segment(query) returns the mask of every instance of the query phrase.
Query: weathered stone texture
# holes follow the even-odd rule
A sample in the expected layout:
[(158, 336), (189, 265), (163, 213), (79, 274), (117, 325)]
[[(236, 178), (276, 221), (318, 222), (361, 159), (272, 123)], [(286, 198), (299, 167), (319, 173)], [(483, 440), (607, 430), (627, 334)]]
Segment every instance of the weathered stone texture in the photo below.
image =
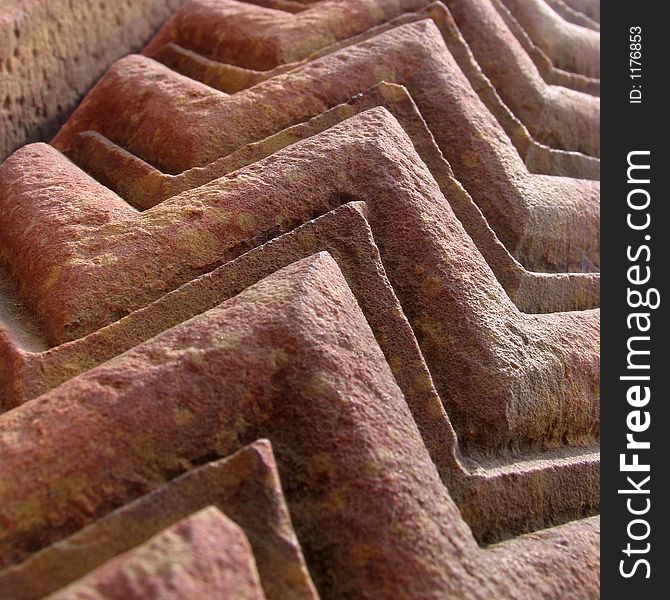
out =
[(178, 521), (210, 505), (217, 507), (240, 527), (251, 545), (263, 590), (269, 600), (294, 599), (310, 600), (318, 597), (306, 568), (286, 507), (270, 443), (264, 439), (246, 447), (229, 457), (196, 468), (94, 522), (67, 538), (34, 554), (27, 561), (0, 571), (0, 597), (4, 600), (36, 600), (67, 585), (119, 555), (145, 542), (164, 529), (171, 527)]
[[(438, 27), (448, 48), (472, 86), (506, 132), (532, 172), (598, 179), (599, 159), (582, 154), (563, 151), (540, 144), (531, 137), (527, 129), (502, 101), (498, 93), (480, 69), (445, 5), (440, 2), (433, 2), (413, 12), (403, 14), (353, 37), (327, 46), (312, 53), (301, 61), (280, 65), (271, 69), (259, 71), (217, 61), (171, 42), (160, 45), (152, 53), (152, 57), (179, 72), (226, 93), (235, 93), (280, 74), (289, 72), (310, 61), (363, 41), (405, 23), (431, 18)], [(538, 58), (538, 69), (550, 70), (553, 79), (560, 79), (562, 85), (574, 84), (578, 90), (590, 86), (583, 77), (557, 71), (542, 52), (532, 47), (531, 57)], [(221, 20), (219, 24), (224, 26), (227, 21)]]
[[(338, 268), (329, 256), (321, 254), (287, 267), (215, 309), (189, 321), (0, 418), (5, 465), (2, 482), (2, 521), (8, 524), (0, 543), (5, 561), (18, 549), (45, 543), (92, 520), (111, 506), (122, 504), (164, 479), (167, 473), (214, 450), (225, 455), (249, 439), (267, 435), (273, 441), (291, 513), (318, 588), (329, 597), (374, 597), (441, 598), (446, 594), (488, 598), (499, 590), (511, 597), (545, 597), (571, 587), (590, 597), (597, 591), (593, 574), (595, 548), (590, 535), (574, 538), (573, 552), (580, 556), (580, 568), (564, 570), (562, 554), (537, 562), (541, 546), (554, 547), (552, 530), (524, 554), (511, 545), (505, 569), (489, 567), (499, 560), (477, 545), (438, 476), (392, 374)], [(51, 421), (57, 413), (63, 426), (46, 430), (34, 424)], [(180, 413), (191, 413), (191, 425), (185, 429)], [(83, 456), (80, 451), (86, 440), (96, 440)], [(47, 468), (52, 487), (40, 486)], [(72, 503), (74, 497), (86, 498), (86, 503)]]
[(600, 21), (600, 0), (563, 0), (567, 5), (599, 23)]
[[(249, 142), (256, 141), (294, 123), (316, 115), (377, 83), (381, 79), (406, 85), (455, 174), (482, 210), (497, 235), (515, 257), (532, 270), (567, 271), (594, 270), (599, 263), (598, 182), (530, 174), (504, 131), (481, 102), (447, 50), (437, 28), (429, 20), (399, 27), (349, 49), (344, 49), (234, 95), (226, 95), (181, 76), (144, 57), (130, 57), (116, 63), (92, 91), (54, 140), (54, 146), (67, 152), (79, 132), (94, 129), (147, 161), (171, 173), (179, 173), (194, 166), (203, 166)], [(563, 240), (559, 258), (545, 240), (554, 236)], [(533, 233), (520, 234), (519, 221), (534, 222)], [(555, 210), (556, 216), (550, 228), (539, 223)], [(175, 96), (193, 99), (189, 102), (175, 102)], [(580, 227), (589, 227), (588, 235), (576, 230)], [(262, 119), (251, 117), (254, 112), (264, 115)], [(150, 83), (160, 80), (161, 86)]]
[(214, 507), (209, 507), (183, 520), (160, 533), (144, 544), (125, 553), (60, 591), (49, 596), (49, 600), (145, 600), (150, 597), (165, 600), (182, 600), (186, 598), (203, 598), (225, 597), (243, 600), (265, 600), (249, 545), (244, 534), (237, 526)]
[(600, 77), (600, 37), (599, 33), (571, 23), (567, 23), (547, 4), (542, 0), (502, 0), (537, 45), (542, 48), (557, 67), (591, 77)]
[(567, 21), (595, 31), (600, 31), (600, 23), (596, 20), (570, 6), (563, 0), (545, 0), (555, 11)]
[[(1, 0), (0, 81), (6, 83), (4, 152), (48, 127), (71, 108), (104, 67), (112, 63), (50, 143), (25, 144), (0, 164), (0, 600), (155, 598), (382, 599), (597, 598), (599, 593), (599, 103), (597, 2), (488, 0), (252, 0), (149, 1), (144, 3)], [(114, 60), (158, 30), (143, 52)]]
[(103, 2), (90, 0), (3, 0), (0, 7), (0, 161), (24, 143), (40, 139), (45, 140), (53, 135), (81, 99), (112, 61), (129, 52), (141, 48), (169, 14), (183, 4), (186, 0), (144, 0), (140, 3), (127, 0), (107, 0)]
[(558, 86), (562, 86), (596, 96), (600, 96), (600, 78), (588, 76), (558, 68), (547, 54), (532, 38), (502, 0), (490, 0), (528, 55), (534, 63), (546, 82)]

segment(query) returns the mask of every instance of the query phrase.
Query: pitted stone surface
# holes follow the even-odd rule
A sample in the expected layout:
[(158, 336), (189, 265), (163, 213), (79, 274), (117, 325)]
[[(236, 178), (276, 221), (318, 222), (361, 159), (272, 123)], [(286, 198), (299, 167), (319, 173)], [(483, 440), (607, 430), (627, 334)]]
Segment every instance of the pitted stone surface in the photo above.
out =
[[(380, 205), (391, 202), (404, 190), (396, 185), (403, 172), (407, 172), (407, 192), (427, 184), (438, 206), (446, 201), (402, 128), (385, 109), (375, 107), (321, 133), (283, 149), (269, 157), (202, 186), (184, 192), (140, 214), (122, 200), (79, 171), (76, 186), (71, 185), (68, 171), (77, 169), (48, 146), (30, 145), (0, 166), (0, 190), (12, 191), (4, 195), (4, 206), (11, 220), (1, 224), (0, 250), (7, 256), (36, 256), (34, 260), (16, 260), (14, 268), (23, 286), (32, 286), (33, 308), (42, 318), (54, 344), (88, 334), (218, 264), (241, 253), (255, 239), (267, 239), (267, 234), (284, 231), (340, 204), (342, 199), (363, 198)], [(516, 231), (509, 233), (530, 252), (541, 253), (551, 262), (565, 255), (565, 236), (578, 234), (592, 249), (598, 218), (586, 197), (571, 203), (564, 197), (560, 205), (549, 203), (531, 208), (510, 202), (503, 214)], [(58, 232), (53, 232), (51, 186), (58, 180), (62, 199), (71, 198), (55, 216), (63, 222)], [(26, 227), (42, 226), (46, 234), (37, 238), (21, 234)], [(556, 217), (551, 228), (536, 220), (545, 213)], [(292, 165), (309, 154), (309, 162), (298, 172)], [(381, 175), (371, 180), (367, 174), (370, 167)], [(276, 209), (260, 198), (269, 196)], [(287, 207), (300, 204), (297, 213)], [(348, 177), (337, 174), (345, 167)], [(593, 215), (591, 223), (586, 222), (590, 211)], [(87, 230), (87, 222), (98, 226)], [(123, 268), (123, 280), (116, 274)], [(518, 218), (511, 222), (513, 210)]]
[[(383, 248), (382, 256), (392, 284), (413, 327), (463, 439), (483, 448), (532, 443), (552, 443), (568, 434), (578, 438), (595, 434), (599, 419), (597, 385), (599, 378), (599, 317), (597, 311), (527, 315), (517, 310), (460, 224), (421, 160), (412, 161), (413, 147), (403, 130), (385, 109), (374, 108), (245, 168), (175, 197), (136, 218), (112, 215), (104, 237), (99, 230), (75, 243), (71, 233), (60, 243), (51, 235), (50, 256), (43, 255), (45, 274), (60, 268), (61, 273), (51, 281), (43, 276), (31, 280), (31, 270), (18, 271), (24, 282), (39, 292), (35, 304), (56, 343), (82, 336), (114, 321), (124, 307), (138, 308), (218, 262), (242, 253), (250, 240), (261, 239), (274, 228), (287, 229), (337, 205), (336, 198), (368, 198), (371, 223)], [(45, 217), (54, 208), (44, 194), (44, 204), (21, 202), (23, 190), (15, 183), (12, 187), (10, 215), (15, 216), (16, 246), (5, 246), (4, 251), (31, 255), (30, 238), (20, 236), (21, 222), (34, 224), (41, 217), (46, 228), (52, 226)], [(114, 207), (109, 198), (96, 214), (93, 204), (82, 204), (88, 219), (106, 218)], [(291, 168), (296, 156), (310, 156), (308, 163), (299, 172)], [(59, 213), (78, 227), (78, 209), (72, 201), (70, 215)], [(53, 160), (59, 154), (45, 146), (37, 149)], [(81, 198), (81, 186), (72, 189), (72, 198)], [(78, 256), (66, 270), (63, 266), (71, 255)], [(9, 182), (18, 168), (11, 164)], [(411, 241), (424, 240), (420, 248)], [(53, 306), (54, 297), (63, 299)], [(344, 167), (347, 177), (338, 174)]]
[(127, 53), (140, 48), (145, 44), (167, 16), (184, 4), (186, 0), (145, 0), (141, 3), (120, 1), (98, 2), (91, 0), (1, 0), (0, 5), (0, 128), (0, 161), (24, 143), (51, 137), (111, 62)]
[(270, 444), (266, 439), (244, 448), (228, 458), (205, 464), (192, 470), (98, 520), (69, 537), (29, 557), (26, 561), (0, 572), (0, 597), (4, 600), (35, 600), (66, 586), (121, 554), (147, 541), (162, 530), (171, 527), (178, 521), (210, 505), (217, 507), (240, 527), (250, 543), (264, 592), (269, 600), (314, 599), (318, 597), (308, 573), (288, 514)]
[(220, 595), (241, 600), (265, 600), (249, 544), (243, 532), (230, 520), (214, 507), (209, 507), (183, 520), (160, 533), (144, 544), (112, 560), (80, 580), (49, 596), (49, 600), (144, 600), (149, 597), (167, 600), (181, 600), (185, 598), (212, 598)]
[(418, 110), (405, 88), (393, 84), (381, 83), (346, 102), (307, 122), (290, 127), (260, 142), (253, 143), (202, 168), (194, 168), (175, 176), (165, 174), (130, 154), (97, 133), (85, 132), (78, 137), (70, 157), (96, 178), (140, 210), (147, 209), (181, 192), (204, 184), (242, 167), (262, 159), (284, 147), (314, 135), (343, 120), (375, 106), (383, 106), (395, 117), (408, 135), (421, 160), (426, 164), (455, 213), (509, 295), (523, 312), (550, 312), (587, 309), (599, 306), (599, 273), (541, 274), (525, 270), (501, 244), (472, 200), (455, 178), (449, 164), (445, 161)]
[[(322, 254), (287, 267), (215, 309), (185, 323), (0, 418), (6, 467), (3, 473), (1, 519), (7, 524), (0, 545), (4, 557), (14, 548), (48, 542), (138, 495), (184, 463), (212, 452), (228, 453), (250, 438), (268, 434), (275, 449), (291, 513), (319, 592), (332, 597), (360, 596), (442, 598), (446, 594), (486, 598), (500, 590), (512, 597), (544, 597), (577, 588), (582, 597), (598, 593), (594, 570), (597, 550), (586, 522), (579, 524), (571, 556), (555, 555), (554, 536), (565, 535), (560, 528), (528, 542), (513, 541), (503, 570), (488, 567), (501, 559), (477, 546), (432, 464), (394, 378), (338, 268), (329, 256)], [(65, 427), (45, 431), (33, 424), (48, 421), (53, 410), (58, 413)], [(58, 484), (56, 495), (37, 483), (48, 463), (49, 477)], [(187, 431), (181, 426), (176, 410), (193, 412), (193, 424)], [(79, 451), (83, 438), (97, 441), (83, 457)], [(78, 457), (77, 476), (69, 475), (74, 451)], [(563, 560), (576, 561), (580, 568), (564, 570)], [(545, 545), (552, 560), (537, 560)]]
[[(488, 461), (465, 452), (459, 444), (415, 337), (386, 275), (363, 204), (350, 203), (266, 244), (203, 276), (120, 321), (82, 339), (41, 354), (25, 354), (13, 380), (2, 391), (10, 405), (16, 405), (45, 391), (175, 325), (213, 307), (278, 269), (317, 251), (327, 251), (335, 257), (347, 280), (403, 393), (434, 462), (476, 536), (481, 539), (500, 539), (519, 532), (560, 522), (568, 515), (578, 516), (593, 509), (598, 503), (598, 457), (593, 446), (569, 446), (533, 455), (507, 456), (498, 449), (498, 460)], [(536, 491), (526, 494), (528, 486)]]
[[(532, 270), (569, 271), (594, 270), (599, 263), (598, 182), (530, 174), (504, 131), (482, 103), (446, 49), (440, 33), (431, 21), (406, 24), (229, 97), (173, 72), (149, 59), (137, 56), (117, 62), (84, 101), (53, 142), (57, 148), (68, 151), (78, 133), (93, 129), (167, 172), (178, 173), (195, 166), (203, 166), (247, 144), (314, 116), (383, 80), (404, 84), (407, 88), (456, 175), (482, 211), (497, 235), (515, 257)], [(545, 253), (552, 247), (546, 236), (561, 238), (560, 262)], [(532, 235), (519, 235), (518, 221), (527, 219), (534, 223)], [(565, 230), (560, 224), (579, 205), (574, 223)], [(175, 102), (175, 96), (193, 98), (193, 102)], [(263, 115), (263, 119), (250, 119), (254, 111)], [(575, 229), (589, 225), (589, 233)]]
[(542, 0), (502, 0), (537, 45), (543, 49), (557, 67), (591, 77), (600, 77), (600, 34), (586, 28), (566, 22)]
[[(403, 14), (353, 37), (327, 46), (314, 52), (301, 61), (281, 65), (269, 70), (259, 71), (213, 60), (169, 41), (151, 53), (152, 57), (179, 72), (226, 93), (235, 93), (280, 74), (289, 72), (310, 61), (363, 41), (395, 27), (427, 18), (432, 19), (438, 27), (449, 50), (474, 89), (505, 130), (518, 151), (533, 172), (579, 177), (594, 178), (594, 171), (599, 165), (599, 159), (582, 154), (554, 149), (539, 143), (531, 137), (527, 129), (502, 101), (499, 95), (489, 80), (480, 69), (445, 5), (440, 2), (433, 2), (413, 12)], [(543, 53), (534, 47), (527, 49), (541, 71), (552, 78), (552, 82), (578, 89), (591, 89), (590, 83), (583, 77), (557, 71)]]
[[(144, 52), (115, 62), (51, 143), (23, 146), (0, 166), (0, 600), (52, 598), (388, 598), (598, 598), (599, 524), (599, 211), (597, 3), (569, 0), (523, 3), (507, 0), (253, 0), (196, 0), (174, 12)], [(139, 35), (145, 37), (178, 2), (112, 3), (4, 2), (10, 40), (0, 40), (0, 81), (11, 82), (1, 118), (10, 123), (10, 142), (51, 117), (53, 105), (81, 94), (92, 73)], [(55, 90), (54, 59), (65, 74)], [(576, 54), (567, 39), (590, 45)], [(52, 55), (42, 57), (46, 35)]]
[[(352, 36), (405, 12), (415, 10), (428, 4), (428, 0), (376, 0), (353, 2), (345, 0), (324, 0), (297, 14), (289, 14), (227, 0), (197, 0), (186, 5), (166, 24), (145, 49), (146, 55), (153, 56), (169, 43), (201, 53), (214, 60), (261, 71), (305, 58), (309, 53)], [(482, 55), (481, 66), (494, 82), (504, 100), (540, 141), (561, 148), (598, 156), (599, 105), (597, 99), (558, 87), (546, 86), (530, 58), (501, 20), (495, 24), (495, 10), (490, 5), (478, 6), (467, 6), (467, 12), (481, 32), (473, 49), (475, 56)], [(561, 122), (568, 111), (575, 122), (574, 129)], [(494, 67), (488, 58), (497, 55), (498, 62)], [(503, 45), (507, 52), (501, 54), (495, 50)], [(456, 1), (455, 11), (462, 16), (461, 8)], [(468, 37), (467, 26), (463, 34)]]

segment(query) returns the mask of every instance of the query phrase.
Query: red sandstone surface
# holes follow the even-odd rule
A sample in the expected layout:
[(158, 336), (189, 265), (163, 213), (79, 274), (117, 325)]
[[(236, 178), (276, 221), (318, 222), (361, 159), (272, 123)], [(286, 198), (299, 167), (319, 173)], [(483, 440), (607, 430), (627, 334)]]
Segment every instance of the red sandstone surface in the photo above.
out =
[(590, 0), (346, 0), (164, 1), (93, 3), (1, 0), (0, 82), (9, 82), (2, 112), (3, 156), (68, 117), (54, 139), (20, 146), (0, 164), (0, 600), (79, 598), (417, 598), (597, 598), (599, 594), (599, 8)]

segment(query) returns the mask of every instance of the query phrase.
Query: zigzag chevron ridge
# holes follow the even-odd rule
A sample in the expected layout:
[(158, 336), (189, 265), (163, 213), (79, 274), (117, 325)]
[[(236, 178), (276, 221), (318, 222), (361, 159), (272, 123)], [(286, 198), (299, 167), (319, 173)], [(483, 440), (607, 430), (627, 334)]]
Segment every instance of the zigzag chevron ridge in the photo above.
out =
[[(0, 600), (87, 598), (376, 598), (597, 598), (599, 593), (599, 70), (599, 13), (590, 1), (445, 0), (254, 0), (194, 0), (188, 3), (149, 1), (129, 40), (155, 33), (142, 52), (114, 61), (49, 143), (27, 143), (0, 166)], [(11, 108), (40, 52), (30, 52), (40, 20), (59, 14), (73, 38), (104, 46), (107, 65), (126, 41), (108, 41), (124, 19), (103, 35), (79, 35), (71, 19), (98, 11), (87, 4), (68, 9), (48, 0), (46, 13), (31, 4), (6, 16), (18, 53), (0, 67), (17, 69), (8, 98), (10, 120), (23, 119), (26, 142), (37, 117)], [(65, 50), (87, 65), (82, 84), (102, 63)], [(56, 72), (46, 58), (42, 83)], [(22, 134), (9, 128), (12, 145)]]

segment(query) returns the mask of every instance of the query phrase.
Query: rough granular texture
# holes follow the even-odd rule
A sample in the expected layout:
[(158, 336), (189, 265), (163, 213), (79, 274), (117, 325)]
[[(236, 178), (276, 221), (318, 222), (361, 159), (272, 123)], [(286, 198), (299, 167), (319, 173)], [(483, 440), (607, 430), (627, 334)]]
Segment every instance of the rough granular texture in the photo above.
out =
[(168, 600), (179, 600), (185, 598), (210, 598), (221, 595), (242, 600), (265, 600), (250, 547), (243, 532), (230, 520), (214, 507), (209, 507), (166, 529), (144, 544), (125, 553), (60, 591), (48, 597), (52, 600), (143, 600), (150, 597)]
[(505, 103), (514, 109), (536, 139), (549, 145), (583, 152), (590, 155), (599, 156), (599, 99), (588, 94), (546, 83), (541, 76), (532, 60), (509, 28), (490, 0), (447, 0), (447, 4), (457, 24), (483, 71), (495, 85)]
[(379, 0), (355, 2), (344, 0), (327, 0), (316, 3), (307, 10), (296, 14), (287, 13), (229, 0), (195, 0), (176, 12), (166, 23), (146, 47), (144, 53), (150, 56), (167, 43), (175, 43), (218, 61), (261, 71), (265, 71), (282, 64), (294, 62), (305, 58), (313, 51), (351, 37), (404, 13), (413, 11), (427, 4), (426, 0)]
[[(84, 60), (87, 69), (120, 46), (147, 26), (156, 33), (147, 49), (114, 62), (49, 144), (33, 143), (18, 149), (0, 165), (0, 600), (52, 598), (401, 598), (597, 598), (599, 593), (599, 188), (597, 72), (590, 70), (598, 47), (596, 15), (566, 1), (527, 5), (509, 0), (253, 0), (196, 0), (175, 9), (159, 29), (153, 2), (134, 4), (128, 15), (142, 14), (134, 28), (124, 24), (123, 2), (80, 4), (43, 0), (4, 11), (28, 30), (44, 26), (39, 7), (73, 29), (82, 10), (91, 26), (51, 43), (55, 55), (69, 44), (113, 40)], [(23, 36), (37, 79), (14, 73), (16, 84), (36, 90), (36, 113), (41, 112), (40, 47)], [(590, 51), (571, 55), (561, 44), (569, 36), (594, 42)], [(49, 56), (42, 78), (52, 82)], [(66, 58), (60, 68), (78, 75)]]
[(152, 53), (152, 57), (179, 72), (226, 93), (235, 93), (282, 73), (288, 72), (307, 62), (334, 52), (344, 47), (353, 45), (399, 25), (416, 21), (429, 17), (436, 23), (448, 48), (472, 86), (506, 132), (532, 172), (590, 178), (598, 178), (599, 159), (581, 154), (562, 151), (540, 144), (530, 136), (527, 129), (502, 101), (496, 90), (481, 71), (444, 4), (440, 2), (433, 2), (416, 11), (404, 14), (353, 37), (314, 52), (302, 61), (286, 64), (264, 71), (250, 69), (216, 61), (171, 42), (161, 45)]
[[(569, 22), (588, 28), (594, 31), (600, 31), (599, 14), (591, 17), (577, 9), (572, 7), (569, 3), (563, 0), (546, 0), (547, 4), (553, 8), (556, 12)], [(596, 0), (592, 5), (599, 10), (599, 0)], [(576, 7), (577, 2), (574, 3)]]
[[(213, 307), (278, 269), (315, 252), (328, 251), (336, 259), (370, 326), (404, 395), (433, 460), (473, 531), (481, 539), (498, 539), (523, 531), (560, 522), (569, 515), (577, 516), (593, 510), (598, 501), (598, 463), (594, 445), (567, 447), (547, 453), (512, 456), (499, 450), (495, 461), (464, 455), (420, 351), (415, 336), (387, 279), (369, 224), (363, 215), (364, 205), (348, 204), (252, 251), (167, 295), (144, 309), (85, 338), (38, 355), (22, 353), (16, 364), (16, 377), (3, 392), (10, 405), (16, 405), (108, 359), (174, 325)], [(521, 479), (536, 490), (531, 496), (518, 484)], [(515, 464), (521, 458), (525, 465), (522, 471)]]
[[(226, 302), (1, 417), (4, 464), (0, 518), (7, 524), (0, 543), (4, 557), (14, 549), (44, 545), (142, 493), (185, 464), (216, 452), (225, 454), (262, 435), (272, 439), (291, 513), (316, 584), (322, 594), (334, 597), (442, 598), (446, 594), (488, 598), (499, 589), (509, 597), (545, 597), (579, 589), (581, 596), (596, 594), (597, 548), (585, 522), (577, 527), (582, 533), (573, 537), (572, 555), (557, 554), (554, 539), (562, 530), (548, 531), (545, 537), (514, 540), (503, 560), (478, 547), (438, 476), (392, 374), (337, 266), (323, 253), (287, 267)], [(38, 424), (51, 422), (57, 413), (63, 427), (45, 429)], [(79, 451), (86, 440), (95, 440), (85, 455)], [(47, 476), (53, 485), (39, 485)], [(566, 570), (564, 560), (576, 565)]]
[(144, 0), (140, 3), (127, 0), (111, 0), (104, 2), (89, 0), (3, 0), (0, 4), (0, 149), (0, 161), (22, 144), (53, 135), (67, 116), (113, 60), (142, 46), (166, 17), (186, 0)]
[[(494, 446), (592, 434), (598, 423), (598, 313), (591, 311), (530, 316), (520, 313), (510, 301), (449, 206), (401, 127), (383, 108), (364, 112), (322, 133), (288, 147), (251, 166), (182, 194), (134, 218), (136, 213), (112, 212), (124, 202), (94, 192), (93, 180), (88, 202), (83, 202), (84, 181), (75, 181), (69, 206), (57, 213), (63, 224), (82, 229), (82, 216), (100, 223), (97, 232), (84, 236), (64, 227), (62, 241), (50, 234), (49, 252), (40, 252), (41, 261), (16, 261), (18, 276), (35, 291), (35, 306), (55, 343), (62, 343), (109, 324), (126, 308), (137, 308), (196, 275), (200, 270), (245, 250), (245, 240), (261, 239), (271, 228), (285, 229), (337, 205), (337, 198), (367, 198), (374, 232), (383, 247), (382, 255), (392, 283), (416, 331), (440, 388), (449, 398), (454, 420), (460, 424), (465, 439)], [(33, 256), (32, 237), (21, 235), (22, 224), (42, 220), (46, 228), (53, 228), (53, 202), (47, 200), (50, 190), (44, 190), (41, 205), (34, 187), (32, 206), (20, 201), (24, 192), (15, 178), (16, 165), (12, 163), (9, 214), (13, 219), (15, 244), (2, 249), (18, 255)], [(22, 174), (39, 167), (42, 178), (59, 154), (45, 145), (25, 154), (31, 161), (21, 167)], [(290, 171), (296, 156), (310, 156), (300, 173)], [(63, 178), (65, 165), (51, 175)], [(11, 232), (3, 229), (4, 239), (10, 239)], [(422, 239), (420, 249), (412, 241)]]
[(83, 576), (118, 555), (144, 542), (181, 519), (209, 505), (217, 507), (242, 528), (251, 545), (263, 590), (269, 600), (294, 598), (307, 600), (318, 597), (305, 566), (282, 493), (271, 447), (267, 440), (261, 440), (229, 457), (195, 468), (152, 492), (112, 512), (69, 537), (46, 548), (19, 564), (0, 571), (0, 597), (4, 600), (29, 600), (41, 598)]
[(118, 193), (131, 204), (142, 211), (182, 192), (206, 183), (266, 157), (282, 148), (318, 133), (359, 112), (378, 106), (384, 107), (396, 118), (410, 138), (416, 152), (429, 169), (455, 213), (509, 295), (523, 312), (550, 312), (594, 308), (599, 305), (599, 273), (547, 274), (527, 271), (515, 260), (498, 240), (474, 202), (454, 177), (450, 166), (442, 156), (418, 110), (405, 88), (393, 84), (381, 83), (350, 100), (304, 123), (290, 127), (260, 142), (251, 144), (202, 168), (190, 169), (176, 176), (164, 174), (95, 132), (86, 132), (79, 135), (69, 155), (97, 179)]
[(596, 96), (600, 96), (600, 79), (561, 69), (555, 66), (553, 61), (540, 46), (538, 46), (507, 6), (500, 0), (490, 0), (493, 4), (511, 31), (528, 54), (547, 83), (570, 88)]
[(589, 29), (566, 22), (542, 0), (502, 0), (537, 45), (542, 48), (557, 67), (587, 76), (600, 78), (600, 34)]
[[(436, 212), (444, 197), (404, 131), (385, 109), (378, 108), (360, 114), (319, 134), (285, 148), (252, 165), (171, 198), (148, 211), (140, 213), (72, 165), (56, 151), (44, 145), (30, 145), (17, 152), (0, 167), (0, 192), (4, 192), (7, 221), (0, 224), (0, 253), (17, 257), (12, 267), (22, 285), (29, 289), (33, 308), (40, 317), (53, 345), (85, 335), (115, 320), (218, 264), (243, 252), (252, 244), (326, 212), (348, 199), (363, 199), (385, 208), (379, 211), (392, 219), (391, 206), (408, 196), (401, 209), (427, 195), (435, 199), (427, 211)], [(530, 206), (512, 202), (495, 208), (512, 229), (506, 236), (519, 253), (543, 257), (545, 263), (563, 261), (567, 236), (578, 238), (590, 256), (597, 256), (597, 205), (582, 195)], [(58, 185), (60, 206), (53, 200), (52, 186)], [(447, 203), (439, 218), (451, 218), (452, 212)], [(292, 166), (303, 157), (310, 157), (299, 170)], [(42, 235), (25, 235), (27, 229), (44, 231)], [(449, 243), (449, 237), (441, 233), (442, 243)], [(371, 169), (378, 175), (370, 179)], [(553, 219), (549, 224), (540, 217)]]
[[(310, 52), (356, 34), (365, 29), (396, 16), (401, 12), (416, 9), (429, 3), (425, 0), (379, 0), (351, 3), (346, 0), (326, 0), (303, 12), (296, 14), (283, 13), (233, 1), (200, 0), (188, 4), (168, 22), (146, 48), (145, 53), (152, 57), (167, 44), (176, 44), (180, 47), (196, 51), (211, 59), (262, 71), (305, 58)], [(598, 155), (598, 147), (590, 145), (594, 137), (587, 134), (580, 140), (563, 138), (562, 133), (568, 131), (560, 122), (562, 114), (569, 110), (572, 120), (581, 119), (577, 127), (583, 126), (588, 132), (598, 128), (599, 109), (596, 99), (560, 88), (551, 88), (540, 81), (540, 75), (514, 37), (500, 22), (500, 42), (509, 47), (510, 55), (497, 53), (497, 60), (510, 63), (506, 70), (497, 65), (495, 85), (500, 87), (504, 99), (539, 140), (561, 148), (583, 151), (593, 155)], [(490, 38), (490, 16), (475, 13), (473, 6), (468, 8), (481, 31), (473, 50), (489, 57), (496, 53), (495, 38)], [(541, 114), (529, 112), (528, 107), (541, 108)], [(486, 73), (488, 64), (484, 62), (482, 66)], [(534, 101), (527, 101), (529, 93)]]
[[(530, 174), (504, 131), (476, 95), (447, 50), (436, 26), (428, 20), (400, 27), (320, 59), (234, 95), (226, 95), (177, 74), (142, 56), (133, 56), (116, 63), (92, 91), (54, 140), (55, 147), (67, 151), (78, 133), (92, 128), (149, 162), (173, 174), (204, 165), (244, 145), (320, 113), (377, 83), (381, 79), (403, 84), (408, 89), (455, 174), (485, 215), (496, 234), (518, 260), (533, 270), (568, 271), (594, 270), (599, 263), (599, 182)], [(553, 238), (560, 239), (561, 250), (556, 254)], [(534, 232), (526, 231), (522, 221), (532, 226)], [(254, 111), (264, 118), (253, 118)]]

